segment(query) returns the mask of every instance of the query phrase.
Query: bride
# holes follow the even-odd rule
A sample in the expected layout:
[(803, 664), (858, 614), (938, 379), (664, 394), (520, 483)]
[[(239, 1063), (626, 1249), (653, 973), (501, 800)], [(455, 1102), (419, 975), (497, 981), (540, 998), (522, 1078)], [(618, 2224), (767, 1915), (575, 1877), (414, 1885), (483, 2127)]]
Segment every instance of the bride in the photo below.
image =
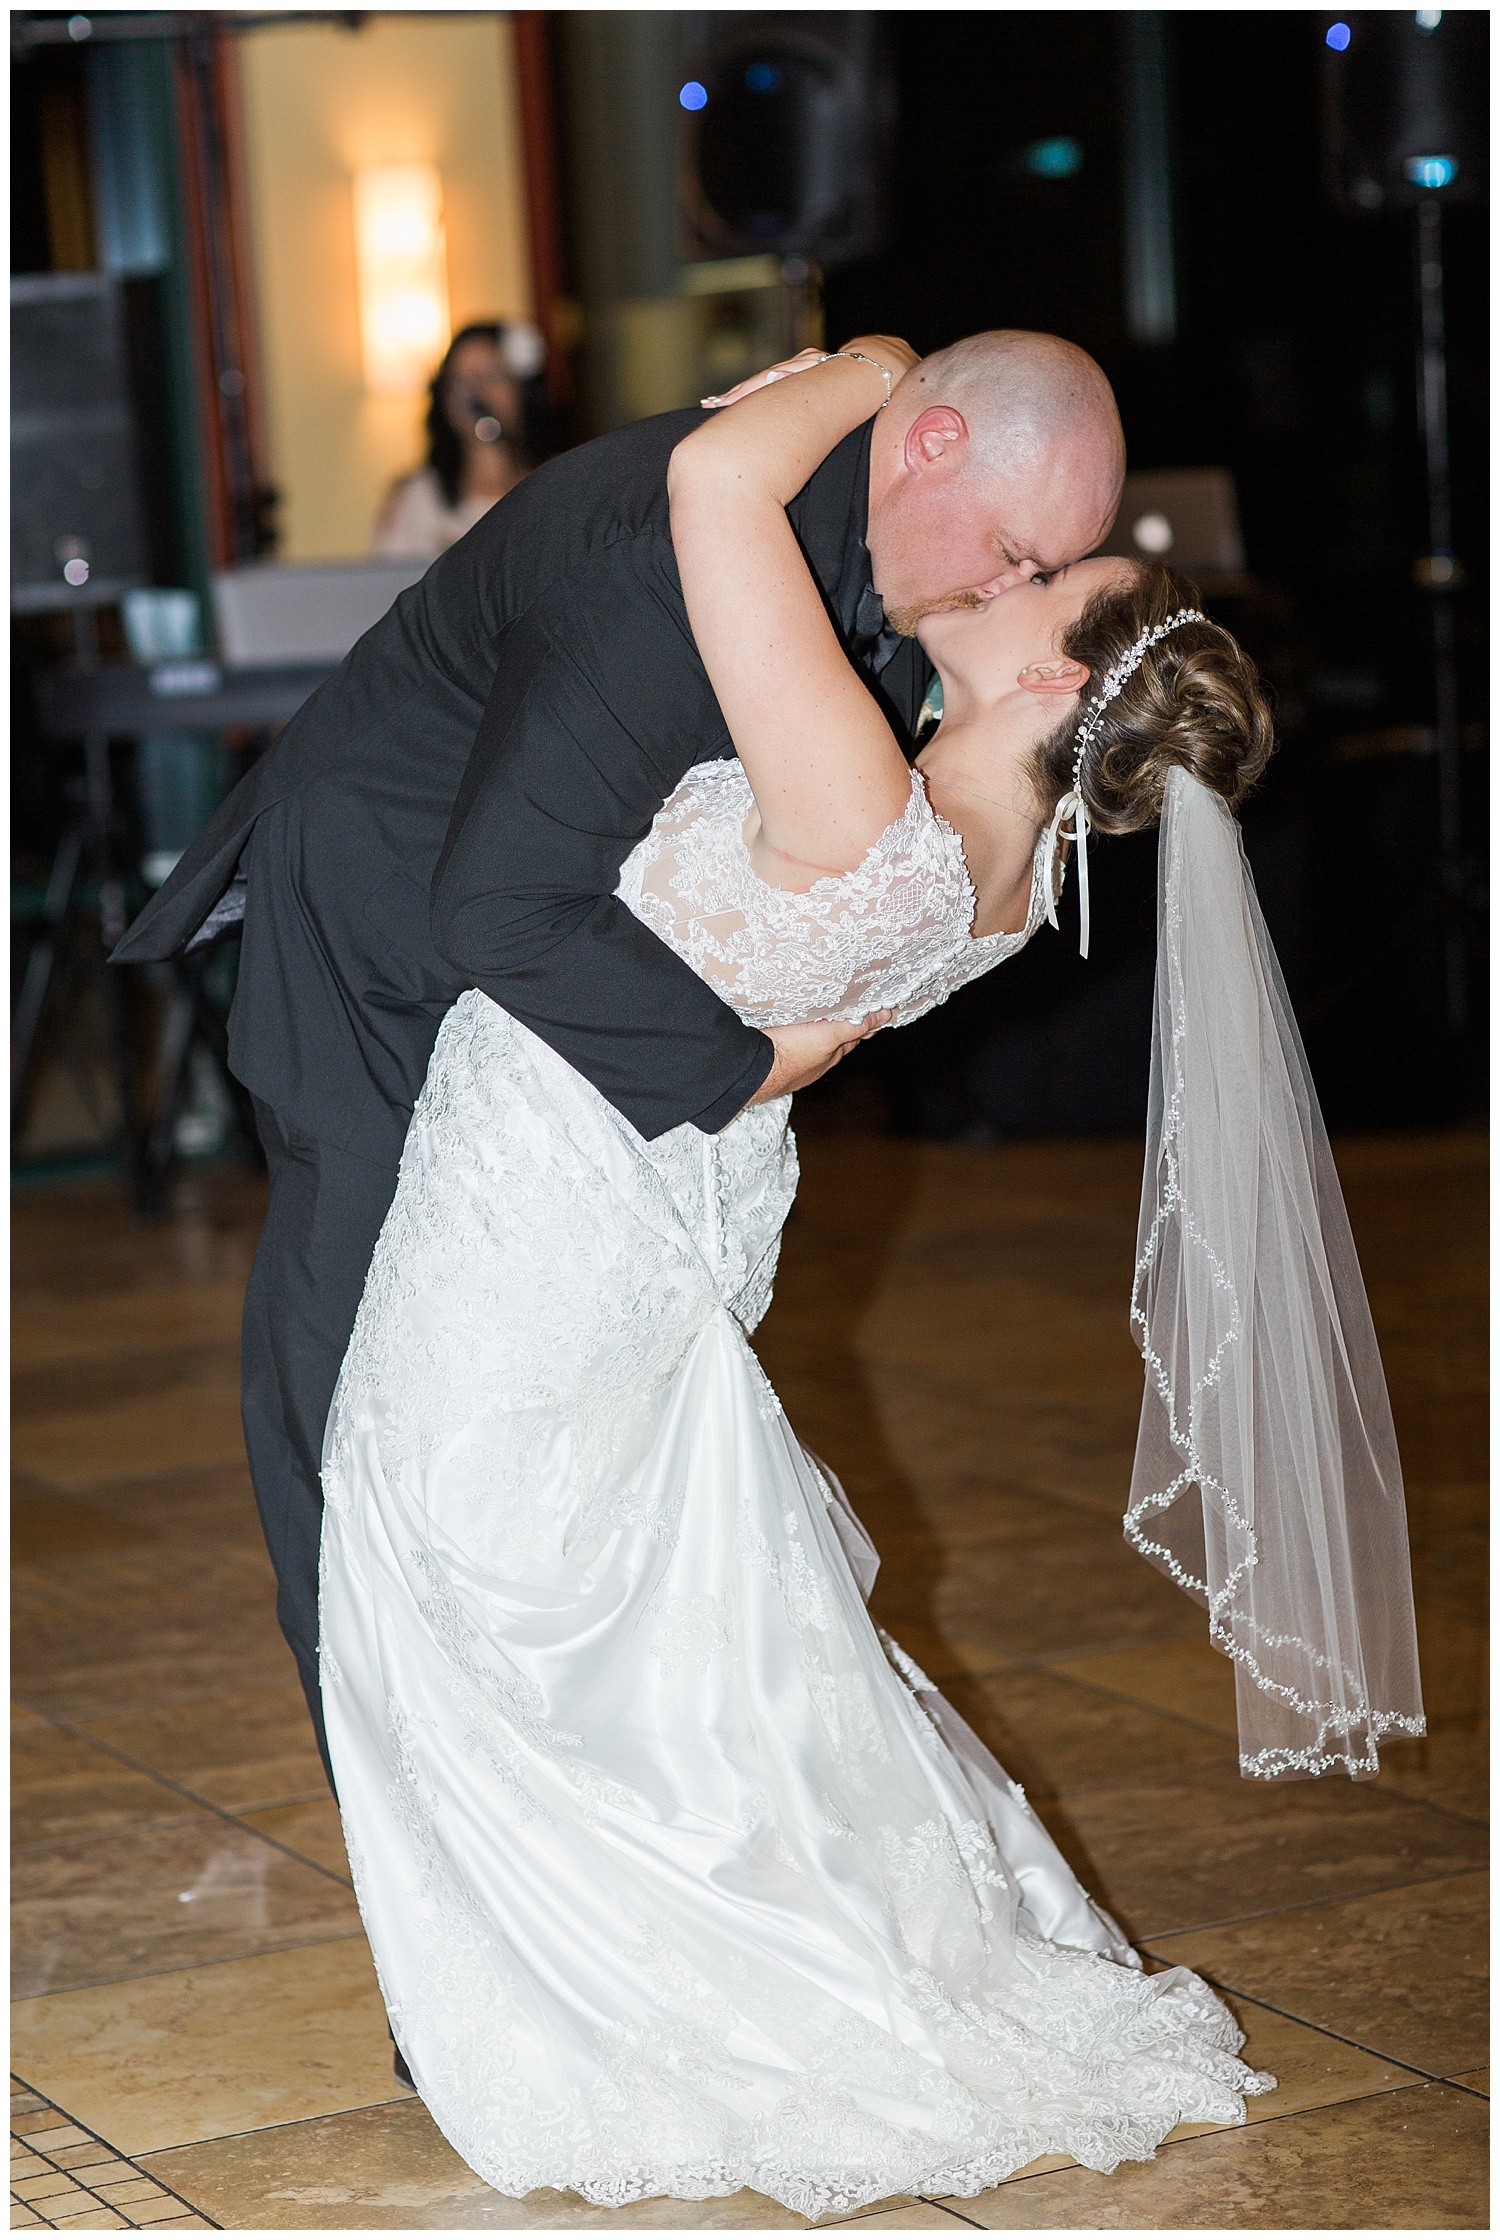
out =
[[(1273, 2080), (1246, 2069), (1227, 2009), (1184, 1968), (1147, 1976), (1116, 1925), (1082, 1891), (1020, 1791), (864, 1606), (878, 1561), (832, 1474), (799, 1444), (747, 1341), (765, 1310), (798, 1170), (785, 1099), (749, 1107), (715, 1138), (687, 1125), (648, 1143), (538, 1037), (472, 990), (441, 1029), (327, 1425), (321, 1595), (323, 1699), (352, 1871), (395, 2036), (433, 2119), (481, 2178), (507, 2195), (552, 2186), (604, 2203), (758, 2190), (811, 2217), (904, 2192), (971, 2196), (1052, 2151), (1101, 2170), (1148, 2155), (1180, 2120), (1233, 2123)], [(1248, 660), (1163, 567), (1094, 558), (978, 605), (909, 618), (942, 678), (944, 720), (911, 769), (839, 647), (781, 508), (824, 455), (886, 397), (910, 362), (898, 346), (867, 341), (762, 390), (688, 436), (672, 460), (672, 529), (690, 621), (739, 758), (693, 768), (623, 867), (622, 899), (755, 1025), (824, 1018), (901, 1026), (1016, 952), (1055, 911), (1065, 842), (1154, 823), (1186, 790), (1238, 848), (1230, 814), (1266, 763), (1272, 727)], [(1267, 1612), (1246, 1609), (1233, 1541), (1248, 1500), (1210, 1512), (1210, 1470), (1195, 1446), (1202, 1518), (1192, 1572), (1190, 1535), (1139, 1543), (1201, 1593), (1251, 1696), (1292, 1717)], [(1318, 1680), (1314, 1720), (1326, 1764), (1392, 1722), (1337, 1681)], [(1334, 1655), (1309, 1621), (1306, 1670), (1344, 1675), (1363, 1644), (1347, 1627)], [(1141, 1316), (1151, 1365), (1170, 1253), (1159, 1238)], [(1131, 1508), (1165, 1533), (1176, 1487)], [(1285, 1535), (1265, 1551), (1268, 1577), (1288, 1561)], [(1167, 1165), (1191, 1149), (1167, 1122)], [(1219, 1453), (1200, 1407), (1192, 1435)]]

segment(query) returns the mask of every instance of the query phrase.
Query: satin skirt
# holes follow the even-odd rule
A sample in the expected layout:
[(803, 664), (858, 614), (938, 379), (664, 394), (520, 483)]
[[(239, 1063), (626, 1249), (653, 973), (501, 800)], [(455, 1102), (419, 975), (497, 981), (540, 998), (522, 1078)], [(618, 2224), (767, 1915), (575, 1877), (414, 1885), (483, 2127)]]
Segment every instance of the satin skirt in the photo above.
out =
[(765, 1307), (797, 1171), (785, 1104), (754, 1108), (713, 1140), (688, 1127), (647, 1145), (577, 1074), (476, 991), (444, 1022), (328, 1423), (321, 1594), (324, 1711), (354, 1880), (394, 2031), (430, 2114), (473, 2170), (507, 2195), (553, 2186), (610, 2205), (663, 2194), (697, 2201), (750, 2187), (810, 2216), (902, 2193), (975, 2194), (1045, 2152), (1103, 2169), (1149, 2154), (1178, 2120), (1243, 2121), (1243, 2095), (1270, 2085), (1240, 2063), (1233, 2017), (1187, 1970), (1145, 1976), (1119, 1930), (1082, 1890), (1019, 1789), (865, 1608), (877, 1558), (830, 1472), (800, 1446), (746, 1339)]

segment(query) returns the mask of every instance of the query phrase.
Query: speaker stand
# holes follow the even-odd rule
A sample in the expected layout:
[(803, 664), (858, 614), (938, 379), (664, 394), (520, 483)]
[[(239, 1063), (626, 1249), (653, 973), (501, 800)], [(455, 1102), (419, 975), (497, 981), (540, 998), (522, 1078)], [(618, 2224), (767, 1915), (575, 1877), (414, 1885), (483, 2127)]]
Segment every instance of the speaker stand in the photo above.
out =
[(1418, 384), (1427, 481), (1428, 551), (1416, 571), (1431, 600), (1435, 696), (1435, 739), (1438, 781), (1439, 877), (1446, 918), (1445, 951), (1446, 1014), (1450, 1033), (1460, 1035), (1467, 1026), (1469, 1011), (1467, 948), (1468, 882), (1463, 850), (1461, 733), (1460, 729), (1455, 594), (1462, 577), (1454, 558), (1449, 455), (1442, 221), (1439, 195), (1423, 193), (1416, 207), (1416, 277), (1421, 326)]

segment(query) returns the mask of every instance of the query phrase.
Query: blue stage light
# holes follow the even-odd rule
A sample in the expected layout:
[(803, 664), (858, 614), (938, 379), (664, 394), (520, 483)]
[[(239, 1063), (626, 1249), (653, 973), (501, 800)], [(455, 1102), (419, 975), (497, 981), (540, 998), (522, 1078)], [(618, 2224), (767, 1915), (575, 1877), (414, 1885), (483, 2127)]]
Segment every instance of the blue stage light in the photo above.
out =
[(746, 67), (745, 82), (750, 91), (761, 94), (773, 93), (781, 84), (782, 72), (776, 65), (766, 62), (755, 62)]
[(1071, 137), (1059, 136), (1034, 143), (1025, 149), (1021, 159), (1024, 168), (1033, 175), (1049, 179), (1064, 179), (1076, 175), (1083, 166), (1083, 152), (1079, 143)]
[(681, 106), (686, 110), (692, 112), (700, 111), (706, 106), (708, 98), (706, 89), (699, 81), (689, 81), (680, 88), (678, 99)]
[(1403, 167), (1405, 177), (1411, 183), (1425, 189), (1437, 190), (1447, 186), (1455, 179), (1459, 167), (1457, 159), (1447, 155), (1434, 154), (1414, 157), (1406, 160)]
[(1352, 35), (1351, 28), (1346, 22), (1338, 21), (1331, 25), (1325, 34), (1326, 44), (1335, 51), (1343, 52), (1350, 46)]

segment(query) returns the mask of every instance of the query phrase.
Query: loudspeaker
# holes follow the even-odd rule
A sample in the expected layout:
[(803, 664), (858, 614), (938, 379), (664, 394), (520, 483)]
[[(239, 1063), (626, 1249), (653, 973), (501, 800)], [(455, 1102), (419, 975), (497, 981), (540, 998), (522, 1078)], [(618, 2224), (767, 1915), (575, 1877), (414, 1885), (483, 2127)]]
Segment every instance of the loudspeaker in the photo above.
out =
[(887, 159), (897, 111), (884, 24), (874, 12), (746, 12), (688, 14), (684, 50), (682, 186), (686, 255), (693, 260), (760, 252), (803, 257), (826, 269), (874, 253), (884, 230)]
[(1324, 71), (1325, 178), (1332, 199), (1365, 212), (1413, 205), (1425, 193), (1439, 191), (1448, 202), (1482, 199), (1487, 187), (1488, 12), (1480, 9), (1353, 13), (1326, 32)]
[(71, 272), (14, 278), (11, 283), (12, 389), (11, 600), (17, 612), (110, 603), (152, 575), (152, 533), (141, 482), (134, 358), (140, 355), (127, 307), (125, 284), (100, 273)]

